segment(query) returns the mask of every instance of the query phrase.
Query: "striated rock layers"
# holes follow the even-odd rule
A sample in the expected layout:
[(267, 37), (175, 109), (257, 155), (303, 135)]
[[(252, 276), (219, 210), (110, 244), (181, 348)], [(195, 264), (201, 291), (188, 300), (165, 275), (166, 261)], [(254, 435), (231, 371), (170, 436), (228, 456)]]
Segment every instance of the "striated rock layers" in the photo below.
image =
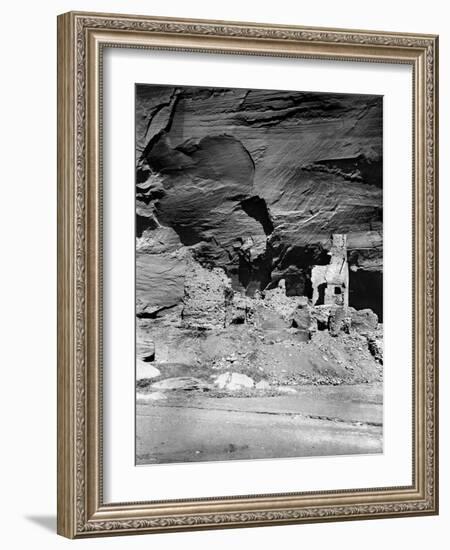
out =
[[(382, 98), (378, 96), (277, 91), (138, 85), (136, 94), (136, 146), (137, 314), (142, 318), (153, 318), (168, 309), (179, 308), (184, 318), (199, 328), (208, 328), (212, 322), (226, 323), (230, 288), (239, 293), (241, 303), (233, 306), (237, 318), (245, 319), (248, 314), (244, 296), (253, 297), (263, 290), (277, 289), (280, 280), (285, 280), (285, 295), (312, 298), (312, 267), (330, 264), (331, 234), (346, 234), (349, 272), (349, 305), (359, 309), (371, 308), (382, 319)], [(217, 290), (223, 287), (224, 319), (218, 320), (212, 302), (202, 321), (196, 313), (196, 289), (186, 289), (186, 273), (192, 270), (191, 259), (217, 275)], [(300, 326), (307, 323), (298, 313)]]

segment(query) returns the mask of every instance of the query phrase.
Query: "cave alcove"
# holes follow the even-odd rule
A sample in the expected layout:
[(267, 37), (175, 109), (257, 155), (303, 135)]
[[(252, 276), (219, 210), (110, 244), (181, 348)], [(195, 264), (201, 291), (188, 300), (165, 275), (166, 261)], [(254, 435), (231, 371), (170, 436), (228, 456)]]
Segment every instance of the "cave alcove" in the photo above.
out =
[(383, 296), (382, 291), (383, 277), (381, 271), (370, 271), (359, 269), (355, 271), (349, 270), (349, 306), (359, 310), (369, 308), (377, 314), (379, 322), (383, 322)]

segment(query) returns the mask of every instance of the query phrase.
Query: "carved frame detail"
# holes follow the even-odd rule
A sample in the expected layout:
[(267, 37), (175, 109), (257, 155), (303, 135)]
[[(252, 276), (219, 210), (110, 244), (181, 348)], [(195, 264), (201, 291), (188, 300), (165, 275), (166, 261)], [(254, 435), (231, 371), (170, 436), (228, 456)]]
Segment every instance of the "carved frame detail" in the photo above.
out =
[[(232, 527), (432, 514), (438, 512), (437, 373), (437, 94), (437, 36), (262, 25), (71, 12), (58, 17), (58, 533), (68, 537), (226, 527)], [(413, 486), (309, 493), (137, 503), (106, 505), (102, 503), (101, 392), (101, 173), (99, 90), (101, 85), (101, 52), (105, 45), (115, 47), (134, 47), (207, 52), (337, 59), (412, 64), (413, 70), (414, 108), (414, 351), (414, 457)]]

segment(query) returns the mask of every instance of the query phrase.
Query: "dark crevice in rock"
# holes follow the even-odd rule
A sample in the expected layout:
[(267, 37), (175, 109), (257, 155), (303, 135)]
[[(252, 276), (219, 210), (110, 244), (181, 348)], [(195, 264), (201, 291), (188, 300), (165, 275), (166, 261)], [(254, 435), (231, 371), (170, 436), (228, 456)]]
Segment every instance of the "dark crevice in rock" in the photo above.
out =
[(274, 231), (274, 226), (269, 213), (266, 202), (264, 199), (258, 196), (254, 196), (247, 199), (241, 201), (242, 208), (246, 214), (253, 218), (261, 224), (266, 235), (270, 235)]
[(327, 249), (325, 249), (321, 243), (312, 245), (300, 246), (295, 245), (284, 248), (280, 256), (280, 260), (277, 266), (282, 270), (291, 265), (294, 265), (298, 267), (310, 267), (313, 265), (326, 265), (330, 263), (330, 257)]
[(173, 92), (169, 102), (161, 104), (160, 108), (156, 110), (153, 114), (152, 118), (149, 122), (148, 128), (149, 127), (156, 114), (161, 111), (165, 107), (171, 107), (167, 117), (167, 120), (163, 128), (160, 129), (148, 142), (142, 154), (142, 159), (147, 160), (148, 155), (155, 143), (159, 141), (162, 135), (167, 134), (170, 130), (175, 116), (176, 108), (177, 104), (179, 100), (179, 92), (177, 88)]
[(261, 128), (273, 126), (279, 124), (280, 122), (293, 117), (297, 114), (304, 112), (305, 108), (301, 106), (296, 106), (294, 107), (286, 108), (277, 112), (273, 110), (259, 111), (255, 114), (248, 112), (240, 113), (236, 115), (236, 120), (241, 123), (254, 127), (261, 127)]
[(154, 146), (158, 144), (170, 131), (175, 117), (176, 107), (179, 100), (179, 89), (175, 88), (172, 93), (168, 102), (165, 102), (159, 105), (155, 108), (150, 116), (145, 133), (147, 135), (152, 122), (155, 118), (163, 109), (168, 108), (169, 110), (165, 123), (148, 141), (137, 163), (136, 172), (136, 185), (145, 182), (152, 173), (151, 166), (149, 162), (149, 157)]
[(379, 322), (383, 323), (383, 301), (382, 296), (383, 274), (379, 271), (367, 271), (359, 269), (356, 271), (350, 270), (349, 275), (349, 305), (358, 310), (363, 309), (370, 309), (377, 314)]
[(153, 229), (151, 230), (157, 229), (158, 225), (156, 221), (153, 217), (140, 216), (139, 214), (136, 214), (136, 237), (141, 237), (144, 232), (148, 229)]
[(247, 296), (253, 296), (256, 290), (263, 290), (270, 285), (272, 273), (272, 258), (269, 253), (265, 253), (252, 261), (243, 254), (239, 254), (238, 275), (239, 284), (245, 289)]
[(144, 188), (139, 191), (137, 191), (136, 196), (137, 200), (141, 201), (145, 204), (149, 205), (151, 201), (155, 201), (160, 199), (165, 196), (165, 191), (163, 187), (159, 187), (149, 184), (144, 190)]
[(145, 362), (154, 362), (155, 360), (155, 353), (153, 350), (153, 352), (146, 356), (142, 358), (142, 361)]
[(348, 181), (355, 181), (361, 183), (378, 187), (382, 187), (382, 162), (380, 158), (374, 159), (368, 158), (362, 154), (355, 157), (334, 159), (320, 160), (302, 167), (302, 171), (313, 172), (320, 172), (326, 174), (339, 176)]
[(151, 174), (151, 172), (148, 168), (148, 167), (144, 168), (140, 166), (139, 165), (136, 171), (136, 185), (143, 183), (148, 179)]
[[(249, 125), (253, 127), (268, 127), (275, 126), (290, 119), (306, 122), (310, 120), (326, 120), (344, 116), (352, 107), (347, 104), (348, 98), (338, 94), (334, 95), (330, 94), (326, 99), (322, 97), (320, 101), (316, 95), (299, 92), (294, 94), (265, 91), (251, 91), (241, 107), (241, 111), (234, 116), (237, 123)], [(261, 96), (258, 102), (257, 96)]]
[(191, 246), (199, 243), (203, 240), (200, 234), (196, 228), (192, 226), (188, 225), (174, 223), (170, 225), (175, 231), (179, 237), (182, 244), (186, 246)]
[[(160, 104), (155, 107), (149, 116), (149, 118), (145, 132), (145, 136), (147, 136), (152, 122), (158, 113), (159, 113), (166, 107), (170, 107), (173, 102), (177, 99), (179, 89), (175, 88), (170, 97), (168, 101)], [(173, 104), (166, 124), (164, 129), (169, 130), (172, 124), (174, 115), (174, 106)]]
[(165, 311), (173, 308), (177, 306), (179, 304), (175, 304), (167, 306), (166, 306), (159, 308), (156, 310), (148, 312), (149, 311), (145, 311), (137, 312), (135, 316), (139, 319), (156, 319), (159, 315), (161, 313)]

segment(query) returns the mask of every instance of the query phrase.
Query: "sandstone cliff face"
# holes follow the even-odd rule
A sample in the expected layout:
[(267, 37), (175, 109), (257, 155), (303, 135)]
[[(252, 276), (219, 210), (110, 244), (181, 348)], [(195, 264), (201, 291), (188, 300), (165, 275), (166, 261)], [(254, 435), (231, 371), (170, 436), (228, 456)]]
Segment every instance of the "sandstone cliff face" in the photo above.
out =
[[(382, 230), (382, 97), (374, 96), (255, 90), (198, 88), (142, 85), (137, 87), (136, 115), (138, 308), (149, 313), (179, 304), (184, 291), (185, 255), (187, 250), (202, 267), (223, 269), (235, 289), (252, 297), (257, 290), (275, 288), (281, 279), (286, 280), (286, 295), (311, 296), (311, 266), (328, 264), (331, 233), (346, 233), (350, 274), (350, 305), (373, 308), (381, 318)], [(371, 291), (374, 303), (364, 301)]]

